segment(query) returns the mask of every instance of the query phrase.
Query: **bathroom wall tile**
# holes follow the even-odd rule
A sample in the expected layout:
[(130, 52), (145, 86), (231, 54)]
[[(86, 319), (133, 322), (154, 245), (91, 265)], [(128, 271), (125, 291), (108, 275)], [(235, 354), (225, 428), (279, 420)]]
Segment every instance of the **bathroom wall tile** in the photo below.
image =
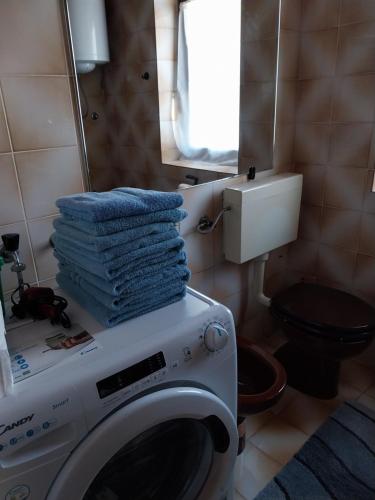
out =
[(54, 231), (52, 224), (54, 217), (48, 217), (48, 218), (30, 221), (28, 223), (32, 248), (37, 268), (38, 280), (45, 280), (54, 276), (55, 276), (58, 270), (57, 261), (53, 255), (53, 250), (49, 242), (50, 237)]
[(303, 240), (299, 239), (291, 244), (289, 249), (288, 258), (288, 267), (293, 270), (304, 273), (313, 274), (316, 268), (317, 263), (318, 251), (318, 244), (315, 242)]
[(302, 13), (301, 20), (302, 30), (307, 31), (314, 31), (337, 27), (339, 19), (339, 14), (340, 0), (302, 0)]
[[(156, 44), (156, 38), (155, 40), (156, 31), (155, 26), (151, 28), (147, 28), (137, 31), (136, 35), (138, 39), (139, 47), (140, 62), (154, 61), (157, 59)], [(165, 50), (167, 50), (164, 45), (161, 55), (166, 56)], [(170, 36), (172, 30), (168, 30)], [(172, 47), (175, 45), (173, 43)]]
[(177, 51), (176, 53), (177, 45), (176, 43), (177, 33), (176, 29), (172, 28), (155, 28), (157, 55), (158, 60), (171, 60), (176, 61), (177, 57)]
[(354, 288), (358, 290), (367, 296), (372, 297), (375, 301), (375, 289), (374, 285), (375, 281), (375, 258), (365, 255), (358, 254), (357, 259), (354, 278)]
[(273, 124), (264, 124), (248, 122), (242, 122), (240, 133), (240, 141), (241, 155), (250, 159), (258, 167), (270, 168), (272, 164), (273, 138)]
[(285, 123), (287, 124), (280, 123), (276, 128), (275, 135), (275, 139), (273, 153), (273, 166), (278, 173), (291, 171), (294, 169), (292, 165), (293, 163), (293, 157), (295, 133), (295, 125), (292, 123)]
[(301, 0), (283, 0), (281, 3), (281, 16), (280, 23), (282, 29), (294, 30), (299, 31), (300, 27), (301, 18), (302, 2)]
[(156, 28), (176, 28), (177, 10), (177, 3), (173, 0), (154, 0), (155, 24)]
[(184, 236), (186, 253), (188, 258), (188, 266), (192, 273), (198, 273), (210, 268), (213, 267), (213, 241), (212, 234), (202, 234), (195, 232)]
[(327, 172), (326, 183), (325, 202), (327, 205), (339, 208), (345, 208), (353, 210), (360, 210), (362, 207), (367, 176), (367, 172), (363, 169), (348, 167), (329, 167)]
[(302, 202), (312, 205), (322, 205), (324, 198), (324, 186), (325, 178), (327, 167), (323, 165), (312, 165), (296, 164), (296, 172), (303, 174), (303, 181)]
[(361, 212), (358, 211), (324, 208), (323, 215), (321, 238), (322, 242), (331, 246), (337, 246), (348, 250), (357, 251), (359, 243), (359, 235), (361, 219)]
[(332, 412), (332, 404), (300, 393), (280, 414), (280, 417), (289, 424), (303, 432), (309, 435), (313, 434), (321, 424), (323, 424)]
[(339, 248), (332, 247), (320, 244), (318, 256), (318, 273), (319, 279), (330, 282), (334, 282), (349, 287), (352, 285), (356, 262), (356, 253)]
[(369, 256), (375, 257), (375, 214), (364, 213), (362, 217), (360, 236), (360, 252), (364, 254), (371, 255)]
[(83, 188), (80, 159), (77, 147), (60, 148), (22, 153), (16, 153), (15, 157), (25, 208), (26, 218), (35, 218), (50, 215), (58, 212), (55, 202), (58, 197), (74, 193), (81, 192)]
[(299, 124), (296, 126), (295, 147), (295, 160), (300, 163), (317, 164), (326, 164), (328, 160), (330, 135), (331, 131), (331, 126), (327, 124)]
[(76, 144), (77, 140), (75, 130), (75, 124), (72, 109), (68, 79), (64, 77), (7, 77), (2, 79), (3, 92), (13, 143), (15, 151), (71, 145)]
[(373, 0), (357, 0), (354, 2), (351, 0), (342, 0), (341, 14), (341, 18), (340, 20), (341, 24), (353, 23), (356, 22), (362, 22), (370, 20), (375, 20), (375, 16)]
[(322, 208), (317, 206), (308, 205), (302, 204), (301, 207), (299, 229), (299, 238), (306, 240), (319, 241), (322, 227)]
[(375, 173), (372, 169), (372, 171), (368, 171), (367, 176), (367, 180), (365, 190), (363, 209), (365, 212), (374, 213), (375, 213), (375, 192), (372, 191), (373, 184), (374, 182), (374, 177)]
[(362, 75), (358, 76), (349, 76), (338, 80), (335, 89), (333, 107), (333, 120), (341, 122), (372, 122), (374, 118), (375, 108), (375, 94), (373, 90), (375, 86), (375, 75)]
[(279, 12), (279, 0), (244, 0), (242, 4), (242, 36), (244, 40), (261, 40), (273, 36), (277, 33)]
[[(165, 60), (157, 60), (157, 70), (158, 86), (159, 92), (168, 91), (172, 91), (175, 85), (174, 82), (174, 62)], [(152, 74), (151, 76), (150, 80), (152, 78)]]
[(333, 125), (330, 155), (329, 162), (334, 165), (356, 167), (366, 167), (368, 163), (373, 127), (372, 124), (363, 124), (358, 123), (354, 124), (339, 124)]
[(299, 65), (299, 77), (302, 79), (315, 78), (330, 77), (334, 75), (337, 50), (337, 43), (338, 29), (331, 29), (322, 31), (307, 33), (302, 34), (301, 39)]
[(300, 81), (298, 87), (298, 94), (296, 118), (297, 121), (318, 122), (328, 122), (331, 118), (331, 109), (333, 89), (333, 83), (331, 79), (318, 79), (314, 80), (308, 80)]
[(213, 268), (197, 273), (192, 274), (191, 278), (188, 285), (199, 292), (208, 296), (212, 296), (214, 292), (213, 272)]
[(277, 125), (281, 123), (293, 123), (294, 125), (295, 118), (297, 95), (297, 82), (292, 80), (279, 80), (278, 83), (278, 99), (276, 104), (277, 108)]
[(375, 72), (375, 45), (373, 41), (373, 34), (375, 30), (375, 21), (348, 25), (340, 28), (339, 33), (339, 48), (337, 66), (337, 73), (341, 75), (357, 74), (371, 72)]
[(256, 41), (246, 42), (243, 47), (244, 67), (244, 79), (245, 83), (257, 81), (266, 81), (271, 82), (275, 80), (276, 72), (275, 62), (277, 58), (277, 39), (275, 38)]
[(15, 169), (13, 163), (12, 156), (9, 154), (0, 154), (0, 198), (1, 202), (0, 219), (0, 225), (8, 224), (24, 220), (23, 219), (23, 213)]
[(4, 111), (0, 100), (0, 153), (3, 153), (8, 152), (11, 150), (10, 145), (7, 127), (6, 126)]
[(248, 441), (244, 453), (244, 468), (242, 476), (236, 485), (237, 489), (245, 498), (250, 499), (255, 497), (259, 491), (263, 489), (266, 485), (282, 468), (281, 464), (272, 459)]
[(208, 216), (211, 220), (214, 216), (213, 211), (213, 186), (211, 182), (206, 184), (202, 184), (182, 190), (181, 193), (184, 199), (183, 207), (188, 213), (187, 218), (182, 221), (180, 225), (180, 231), (183, 236), (187, 234), (195, 232), (198, 224), (201, 217)]
[(298, 69), (299, 41), (299, 33), (297, 32), (285, 30), (281, 30), (279, 40), (279, 79), (293, 79), (297, 77)]
[(252, 415), (246, 416), (246, 438), (248, 439), (261, 429), (273, 416), (273, 413), (269, 410), (264, 411), (264, 412)]
[(240, 121), (269, 122), (273, 121), (274, 113), (275, 87), (275, 83), (271, 82), (255, 82), (249, 83), (241, 87), (241, 94)]
[(252, 275), (251, 268), (249, 273), (249, 267), (246, 263), (241, 265), (235, 264), (231, 262), (224, 262), (214, 267), (214, 285), (215, 295), (219, 300), (226, 297), (234, 294), (249, 287)]
[(0, 74), (50, 74), (57, 75), (66, 73), (66, 68), (64, 52), (64, 45), (61, 22), (60, 4), (59, 0), (36, 0), (32, 2), (25, 0), (17, 0), (9, 2), (0, 2), (0, 19), (2, 19), (0, 34)]
[[(0, 226), (0, 235), (7, 233), (18, 233), (20, 236), (20, 244), (19, 249), (21, 260), (26, 265), (26, 269), (23, 274), (25, 282), (32, 283), (36, 282), (36, 277), (34, 269), (31, 251), (27, 234), (26, 226), (24, 222), (20, 222), (15, 224)], [(1, 278), (3, 286), (3, 291), (6, 292), (13, 291), (18, 286), (16, 274), (10, 270), (11, 265), (7, 264), (2, 269), (1, 274)]]
[(97, 65), (95, 69), (88, 73), (84, 74), (80, 74), (80, 83), (84, 89), (87, 98), (97, 98), (101, 97), (105, 95), (104, 90), (104, 65)]
[(308, 438), (307, 434), (288, 424), (283, 421), (278, 417), (274, 417), (271, 421), (266, 424), (260, 431), (250, 438), (250, 442), (262, 451), (282, 465), (286, 464), (292, 457), (303, 445)]

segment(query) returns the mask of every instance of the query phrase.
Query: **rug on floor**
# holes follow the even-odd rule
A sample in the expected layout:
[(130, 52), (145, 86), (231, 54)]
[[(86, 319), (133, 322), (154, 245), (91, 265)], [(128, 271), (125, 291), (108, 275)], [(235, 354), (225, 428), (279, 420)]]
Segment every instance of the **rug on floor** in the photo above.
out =
[(294, 457), (256, 497), (257, 500), (375, 500), (375, 412), (356, 402), (344, 402), (309, 439)]

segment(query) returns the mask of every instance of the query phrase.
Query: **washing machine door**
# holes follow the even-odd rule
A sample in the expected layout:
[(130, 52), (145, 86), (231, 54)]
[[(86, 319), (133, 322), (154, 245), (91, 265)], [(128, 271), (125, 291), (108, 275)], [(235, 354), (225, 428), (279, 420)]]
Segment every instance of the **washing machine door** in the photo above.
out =
[(238, 439), (236, 422), (230, 410), (219, 398), (207, 391), (192, 387), (163, 389), (147, 395), (120, 408), (99, 424), (74, 451), (58, 475), (48, 495), (47, 500), (218, 500), (224, 498), (233, 469), (237, 453)]

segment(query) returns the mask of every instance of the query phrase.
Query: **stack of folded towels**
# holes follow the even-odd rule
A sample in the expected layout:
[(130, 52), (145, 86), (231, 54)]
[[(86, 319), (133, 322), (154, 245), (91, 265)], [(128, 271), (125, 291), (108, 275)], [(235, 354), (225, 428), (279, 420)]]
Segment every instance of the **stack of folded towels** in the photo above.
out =
[(62, 215), (54, 221), (55, 232), (52, 236), (56, 257), (59, 262), (58, 284), (73, 298), (105, 326), (111, 327), (123, 321), (146, 313), (178, 301), (184, 297), (190, 273), (187, 267), (183, 241), (175, 225), (186, 217), (186, 211), (180, 208), (184, 198), (179, 194), (129, 188), (118, 188), (109, 192), (99, 193), (86, 193), (64, 197), (57, 200), (56, 204)]

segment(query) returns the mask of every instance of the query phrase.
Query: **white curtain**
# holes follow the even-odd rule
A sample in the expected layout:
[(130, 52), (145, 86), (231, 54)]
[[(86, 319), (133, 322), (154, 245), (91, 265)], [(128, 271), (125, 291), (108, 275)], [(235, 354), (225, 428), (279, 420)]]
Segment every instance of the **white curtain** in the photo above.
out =
[(238, 165), (240, 73), (240, 46), (241, 0), (186, 0), (180, 4), (178, 35), (177, 76), (176, 92), (174, 98), (174, 130), (176, 143), (181, 153), (181, 159), (190, 159), (219, 164)]

